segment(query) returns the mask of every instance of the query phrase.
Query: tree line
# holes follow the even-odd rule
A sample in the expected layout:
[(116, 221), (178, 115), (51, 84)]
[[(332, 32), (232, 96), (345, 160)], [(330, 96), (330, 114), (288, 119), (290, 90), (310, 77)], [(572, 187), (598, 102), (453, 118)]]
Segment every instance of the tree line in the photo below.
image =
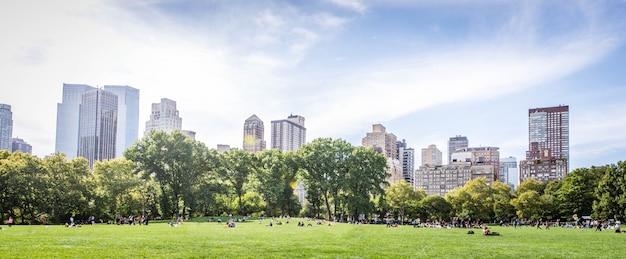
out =
[[(44, 216), (51, 222), (65, 222), (72, 216), (78, 219), (85, 219), (91, 216), (107, 221), (121, 216), (140, 215), (151, 218), (169, 219), (177, 216), (192, 217), (227, 214), (276, 216), (285, 215), (335, 218), (372, 213), (371, 195), (382, 195), (386, 177), (386, 158), (370, 148), (352, 146), (347, 141), (320, 138), (296, 151), (282, 152), (278, 150), (267, 150), (253, 154), (236, 148), (222, 153), (206, 147), (203, 143), (191, 139), (179, 132), (153, 131), (124, 151), (124, 158), (96, 162), (92, 171), (86, 159), (80, 157), (69, 160), (61, 152), (42, 158), (19, 152), (0, 151), (0, 219), (5, 220), (12, 216), (18, 223), (37, 224)], [(293, 191), (299, 183), (306, 186), (308, 201), (304, 209)]]
[[(482, 220), (539, 219), (566, 219), (574, 214), (623, 220), (626, 213), (626, 179), (624, 173), (626, 163), (620, 162), (616, 165), (578, 169), (571, 172), (562, 180), (544, 184), (531, 180), (524, 181), (513, 193), (509, 185), (497, 182), (489, 186), (484, 178), (475, 179), (443, 196), (429, 196), (422, 190), (415, 190), (405, 182), (387, 183), (387, 158), (369, 147), (353, 146), (342, 139), (318, 138), (295, 151), (266, 150), (258, 153), (249, 153), (239, 149), (234, 149), (221, 153), (176, 131), (171, 133), (153, 131), (124, 151), (124, 158), (96, 162), (92, 171), (87, 160), (79, 157), (68, 160), (61, 152), (42, 158), (19, 152), (0, 151), (0, 220), (12, 217), (19, 223), (36, 224), (45, 216), (50, 222), (62, 223), (72, 216), (79, 220), (92, 216), (107, 222), (121, 216), (138, 215), (155, 219), (169, 219), (175, 217), (198, 217), (231, 214), (276, 216), (285, 215), (344, 220), (366, 218), (392, 218), (404, 220), (417, 217), (433, 220), (447, 220), (451, 217)], [(293, 191), (299, 185), (305, 186), (307, 200), (303, 206)]]
[(513, 191), (509, 185), (497, 181), (489, 185), (484, 177), (470, 180), (462, 187), (454, 189), (443, 197), (437, 195), (427, 196), (423, 190), (414, 191), (408, 184), (401, 182), (393, 184), (386, 190), (388, 209), (397, 216), (406, 217), (420, 217), (424, 219), (449, 221), (452, 216), (467, 220), (488, 222), (499, 221), (509, 222), (514, 219), (533, 221), (541, 220), (546, 221), (571, 221), (574, 214), (581, 216), (589, 216), (595, 219), (614, 219), (623, 221), (626, 217), (626, 162), (619, 163), (606, 166), (576, 169), (566, 175), (565, 179), (541, 183), (533, 179), (525, 180)]

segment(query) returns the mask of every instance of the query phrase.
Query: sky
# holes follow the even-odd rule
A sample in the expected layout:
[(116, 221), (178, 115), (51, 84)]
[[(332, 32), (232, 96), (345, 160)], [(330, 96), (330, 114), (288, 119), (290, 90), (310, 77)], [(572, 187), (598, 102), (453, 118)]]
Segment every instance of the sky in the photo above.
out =
[(271, 121), (285, 119), (291, 114), (306, 117), (307, 141), (322, 137), (346, 140), (356, 146), (377, 122), (416, 150), (417, 165), (423, 148), (435, 143), (447, 159), (447, 140), (457, 135), (467, 136), (470, 146), (499, 146), (501, 157), (514, 157), (523, 161), (528, 145), (528, 108), (568, 105), (570, 112), (570, 165), (572, 169), (613, 164), (626, 159), (626, 0), (613, 1), (397, 0), (218, 1), (164, 0), (125, 1), (121, 0), (5, 1), (0, 11), (0, 103), (11, 104), (13, 115), (13, 137), (20, 137), (33, 146), (33, 154), (43, 157), (54, 152), (57, 104), (62, 101), (62, 84), (127, 85), (140, 89), (140, 137), (149, 118), (151, 104), (166, 98), (175, 100), (183, 122), (183, 129), (196, 131), (196, 139), (211, 147), (223, 144), (242, 148), (244, 120), (255, 114), (265, 123), (265, 138), (269, 143)]

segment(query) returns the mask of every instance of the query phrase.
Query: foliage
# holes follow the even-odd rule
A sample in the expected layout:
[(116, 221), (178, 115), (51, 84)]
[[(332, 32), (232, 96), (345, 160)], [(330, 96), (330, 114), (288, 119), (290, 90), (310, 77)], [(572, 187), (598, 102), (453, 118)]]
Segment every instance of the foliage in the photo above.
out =
[(452, 209), (452, 206), (445, 198), (438, 195), (430, 195), (420, 200), (418, 206), (420, 211), (422, 211), (420, 217), (432, 220), (447, 220), (449, 216)]
[(386, 183), (384, 179), (388, 176), (385, 171), (386, 167), (386, 160), (383, 155), (375, 152), (370, 148), (355, 148), (344, 140), (333, 140), (329, 138), (319, 138), (304, 146), (297, 152), (301, 157), (301, 175), (307, 190), (307, 199), (311, 204), (310, 208), (319, 217), (322, 208), (326, 209), (327, 219), (343, 217), (344, 208), (353, 218), (359, 214), (373, 211), (373, 204), (368, 201), (372, 196), (382, 192), (382, 188)]
[(487, 220), (492, 218), (493, 210), (492, 212), (493, 204), (492, 190), (487, 183), (485, 177), (471, 179), (465, 186), (456, 189), (448, 193), (445, 198), (452, 206), (452, 214), (456, 215), (462, 218), (468, 218), (474, 220)]
[(140, 209), (142, 203), (141, 194), (143, 183), (135, 171), (133, 162), (125, 159), (116, 159), (105, 161), (97, 161), (94, 166), (94, 175), (98, 186), (96, 195), (97, 197), (97, 206), (101, 211), (100, 216), (106, 219), (113, 219), (117, 216), (132, 215), (139, 215), (143, 213)]
[(575, 214), (582, 215), (591, 215), (593, 211), (593, 207), (592, 206), (595, 199), (595, 190), (603, 174), (602, 169), (596, 168), (587, 169), (582, 167), (571, 172), (561, 181), (561, 185), (555, 193), (558, 204), (559, 214), (567, 216)]
[(237, 207), (237, 213), (242, 216), (243, 210), (243, 205), (242, 198), (244, 195), (244, 185), (248, 183), (249, 178), (254, 171), (255, 157), (246, 151), (237, 149), (233, 149), (225, 152), (220, 157), (220, 166), (218, 170), (221, 177), (228, 182), (233, 189), (236, 195), (238, 204)]
[(497, 220), (501, 220), (506, 221), (511, 219), (515, 217), (516, 213), (515, 209), (510, 202), (512, 198), (511, 188), (508, 184), (497, 181), (492, 185), (493, 192), (492, 196), (493, 202), (493, 208), (494, 218)]
[(397, 216), (404, 222), (404, 214), (405, 210), (409, 205), (413, 201), (419, 202), (423, 197), (419, 197), (417, 193), (413, 189), (407, 182), (403, 180), (399, 180), (394, 183), (385, 189), (385, 195), (387, 203), (391, 208), (397, 212)]
[(124, 156), (135, 163), (137, 172), (146, 180), (153, 177), (159, 184), (160, 190), (160, 200), (161, 210), (168, 217), (188, 214), (186, 209), (193, 210), (194, 200), (193, 188), (202, 174), (213, 169), (214, 164), (206, 162), (211, 160), (204, 145), (200, 144), (178, 131), (174, 131), (170, 134), (163, 131), (152, 130), (146, 137), (138, 141), (124, 152)]
[(604, 174), (599, 183), (595, 193), (596, 199), (593, 204), (594, 216), (606, 219), (611, 218), (623, 221), (626, 220), (626, 161), (621, 161), (616, 165), (608, 165)]

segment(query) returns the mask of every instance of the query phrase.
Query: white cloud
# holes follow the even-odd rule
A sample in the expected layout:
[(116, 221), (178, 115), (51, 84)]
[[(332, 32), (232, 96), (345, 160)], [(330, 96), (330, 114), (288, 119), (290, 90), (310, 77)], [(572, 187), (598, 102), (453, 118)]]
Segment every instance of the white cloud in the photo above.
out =
[(362, 14), (367, 10), (367, 7), (359, 0), (326, 0), (329, 2), (341, 7), (349, 9), (359, 13)]
[(322, 12), (324, 13), (319, 13), (314, 15), (313, 18), (315, 22), (324, 27), (339, 27), (344, 25), (347, 21), (345, 18), (339, 17), (326, 12)]
[[(255, 112), (269, 126), (269, 121), (286, 117), (291, 112), (307, 117), (308, 140), (321, 136), (340, 137), (369, 130), (371, 123), (389, 121), (428, 107), (474, 98), (488, 98), (518, 92), (572, 73), (602, 58), (622, 41), (607, 31), (594, 30), (593, 22), (585, 20), (579, 33), (565, 32), (545, 40), (535, 29), (538, 17), (531, 7), (508, 22), (498, 34), (466, 42), (445, 43), (439, 46), (425, 46), (426, 51), (411, 55), (396, 51), (394, 56), (382, 56), (374, 52), (368, 53), (370, 62), (354, 63), (354, 57), (340, 52), (328, 58), (334, 64), (341, 63), (345, 69), (338, 72), (310, 54), (323, 41), (330, 49), (336, 46), (333, 37), (349, 27), (346, 23), (357, 22), (324, 10), (303, 10), (296, 7), (274, 8), (243, 7), (200, 17), (180, 17), (154, 9), (149, 4), (137, 6), (140, 10), (118, 8), (99, 1), (79, 1), (69, 5), (47, 3), (33, 11), (27, 4), (0, 11), (0, 32), (9, 36), (0, 43), (0, 69), (6, 76), (0, 102), (13, 104), (15, 133), (33, 145), (36, 154), (43, 155), (53, 152), (56, 103), (61, 101), (61, 83), (112, 84), (126, 84), (141, 89), (140, 135), (149, 114), (150, 104), (166, 97), (177, 101), (185, 129), (196, 130), (199, 139), (211, 147), (218, 143), (238, 146), (241, 141), (241, 128), (245, 119)], [(335, 4), (365, 15), (371, 11), (360, 1), (331, 0)], [(10, 25), (12, 21), (28, 21), (17, 27)], [(431, 30), (446, 31), (438, 23)], [(304, 61), (310, 61), (304, 71), (300, 67)]]

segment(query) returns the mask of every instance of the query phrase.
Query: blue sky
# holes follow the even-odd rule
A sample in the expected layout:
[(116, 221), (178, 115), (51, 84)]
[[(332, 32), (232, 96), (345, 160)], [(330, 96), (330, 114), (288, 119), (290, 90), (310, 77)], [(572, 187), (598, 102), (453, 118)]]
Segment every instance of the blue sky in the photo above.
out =
[(471, 146), (498, 146), (502, 157), (514, 156), (523, 160), (528, 144), (527, 112), (529, 108), (570, 105), (571, 167), (575, 168), (614, 163), (626, 157), (626, 39), (626, 1), (547, 1), (427, 0), (211, 1), (26, 1), (6, 2), (0, 10), (0, 69), (3, 79), (0, 102), (12, 105), (14, 117), (13, 135), (32, 143), (34, 155), (44, 156), (54, 151), (56, 104), (61, 102), (62, 83), (81, 83), (93, 85), (122, 84), (140, 89), (140, 136), (149, 116), (151, 104), (167, 97), (177, 101), (184, 129), (197, 131), (197, 139), (212, 147), (221, 144), (241, 147), (243, 121), (254, 113), (264, 120), (269, 141), (270, 122), (295, 114), (305, 116), (308, 141), (320, 137), (343, 138), (357, 146), (374, 123), (379, 123), (417, 150), (435, 144), (446, 154), (448, 138), (457, 135), (467, 136)]

